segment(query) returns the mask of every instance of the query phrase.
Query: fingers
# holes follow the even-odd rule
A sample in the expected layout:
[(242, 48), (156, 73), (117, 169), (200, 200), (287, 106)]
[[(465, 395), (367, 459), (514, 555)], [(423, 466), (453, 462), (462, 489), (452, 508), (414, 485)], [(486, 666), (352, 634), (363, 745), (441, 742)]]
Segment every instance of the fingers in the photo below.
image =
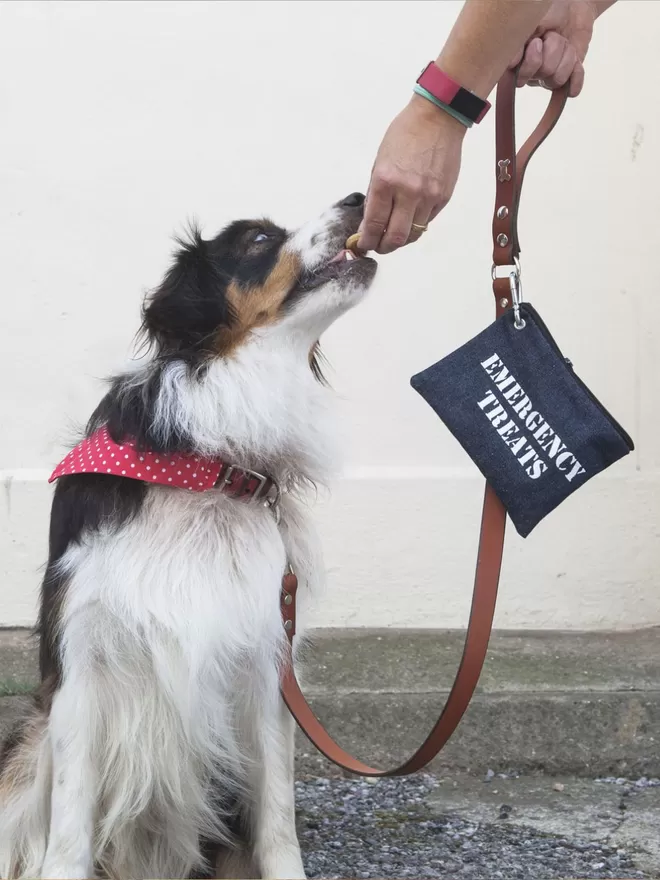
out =
[(540, 37), (536, 37), (529, 41), (525, 48), (523, 58), (521, 63), (517, 82), (518, 86), (523, 86), (527, 84), (530, 79), (536, 78), (543, 61), (543, 41)]
[[(411, 228), (413, 223), (422, 227), (428, 224), (434, 204), (424, 192), (421, 184), (385, 183), (376, 170), (368, 192), (364, 215), (360, 230), (359, 249), (363, 251), (371, 250), (383, 254), (391, 253), (401, 247), (418, 239), (422, 231)], [(443, 204), (439, 204), (435, 212), (437, 215)]]
[(570, 78), (569, 97), (573, 98), (578, 96), (581, 92), (584, 84), (585, 71), (582, 63), (579, 59)]
[[(397, 192), (393, 199), (391, 212), (380, 238), (374, 246), (366, 247), (362, 244), (365, 239), (369, 241), (366, 235), (366, 224), (370, 221), (365, 217), (363, 224), (365, 229), (358, 243), (360, 250), (373, 250), (381, 254), (390, 253), (405, 245), (416, 241), (423, 233), (430, 219), (431, 207), (426, 201), (419, 202)], [(374, 224), (373, 228), (375, 235), (380, 227), (381, 220), (377, 220), (378, 226)], [(440, 210), (438, 206), (436, 213)]]
[(385, 232), (379, 244), (375, 249), (381, 254), (389, 253), (408, 243), (416, 207), (416, 201), (401, 193), (397, 193), (394, 200), (393, 207)]
[(386, 185), (384, 181), (374, 176), (368, 190), (363, 219), (360, 228), (360, 238), (358, 244), (359, 249), (365, 252), (377, 250), (389, 222), (393, 206), (393, 193), (390, 187)]
[(441, 208), (439, 205), (434, 210), (430, 205), (423, 204), (418, 207), (414, 215), (408, 242), (412, 243), (416, 241), (423, 235), (432, 219), (440, 212)]
[(389, 226), (380, 244), (379, 252), (383, 254), (388, 253), (406, 244), (412, 243), (418, 240), (424, 232), (429, 222), (431, 207), (427, 201), (421, 201), (415, 205), (401, 201), (395, 198), (394, 207), (390, 220)]
[(574, 47), (562, 36), (551, 31), (543, 39), (543, 60), (538, 72), (538, 78), (542, 80), (549, 89), (561, 88), (568, 81), (578, 60)]
[(570, 81), (570, 94), (573, 98), (581, 91), (584, 79), (584, 71), (575, 48), (567, 39), (555, 32), (550, 31), (545, 34), (543, 38), (535, 37), (526, 45), (520, 66), (517, 85), (538, 84), (538, 80), (548, 89), (560, 88)]

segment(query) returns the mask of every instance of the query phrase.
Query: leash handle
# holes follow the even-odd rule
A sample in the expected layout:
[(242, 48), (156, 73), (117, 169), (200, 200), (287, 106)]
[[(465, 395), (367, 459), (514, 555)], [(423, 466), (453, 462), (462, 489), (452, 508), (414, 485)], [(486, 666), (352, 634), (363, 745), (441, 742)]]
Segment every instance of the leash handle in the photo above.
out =
[[(283, 662), (281, 689), (283, 699), (301, 729), (316, 748), (328, 759), (346, 771), (363, 776), (390, 777), (407, 775), (422, 769), (437, 755), (455, 731), (474, 693), (486, 657), (495, 609), (505, 537), (506, 510), (488, 483), (485, 491), (472, 603), (463, 653), (455, 680), (440, 717), (423, 743), (409, 759), (394, 769), (384, 770), (372, 767), (355, 758), (338, 745), (314, 714), (298, 684), (293, 665), (293, 640), (295, 635), (297, 578), (291, 571), (283, 577), (280, 605), (284, 628), (289, 641), (289, 650)], [(516, 72), (508, 71), (498, 86), (496, 102), (497, 197), (493, 227), (494, 249), (494, 289), (498, 316), (513, 306), (511, 278), (496, 278), (495, 267), (507, 266), (519, 273), (517, 261), (520, 250), (517, 235), (517, 217), (522, 179), (530, 158), (554, 127), (566, 103), (567, 89), (554, 93), (542, 120), (516, 156), (515, 151), (515, 92)]]
[[(518, 216), (522, 186), (526, 169), (531, 158), (555, 127), (565, 107), (568, 96), (568, 85), (553, 91), (542, 119), (517, 153), (515, 131), (515, 105), (517, 70), (508, 70), (498, 83), (496, 97), (496, 201), (492, 226), (493, 248), (493, 290), (496, 301), (496, 312), (498, 317), (514, 305), (509, 275), (513, 272), (520, 284), (520, 246), (518, 234)], [(497, 277), (497, 269), (507, 267), (512, 271), (505, 277)]]

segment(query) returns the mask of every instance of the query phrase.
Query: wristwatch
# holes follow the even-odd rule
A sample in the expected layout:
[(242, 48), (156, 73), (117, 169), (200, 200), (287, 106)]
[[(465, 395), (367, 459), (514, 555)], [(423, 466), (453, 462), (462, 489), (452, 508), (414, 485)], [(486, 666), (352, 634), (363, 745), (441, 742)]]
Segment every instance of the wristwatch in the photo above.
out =
[(491, 104), (463, 87), (440, 69), (435, 62), (430, 62), (422, 72), (417, 80), (417, 84), (427, 91), (437, 100), (446, 105), (472, 122), (479, 123), (484, 117), (490, 108)]

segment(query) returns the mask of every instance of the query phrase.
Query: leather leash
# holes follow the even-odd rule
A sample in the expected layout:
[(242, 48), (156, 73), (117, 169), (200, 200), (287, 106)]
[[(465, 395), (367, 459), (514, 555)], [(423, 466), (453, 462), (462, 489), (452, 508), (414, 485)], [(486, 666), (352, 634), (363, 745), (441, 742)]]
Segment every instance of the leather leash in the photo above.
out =
[[(294, 573), (285, 574), (282, 584), (281, 612), (290, 647), (284, 662), (281, 685), (283, 699), (300, 727), (315, 747), (331, 761), (347, 771), (364, 776), (387, 777), (408, 775), (425, 767), (440, 751), (456, 729), (473, 695), (486, 657), (496, 602), (504, 544), (506, 511), (488, 483), (485, 492), (472, 603), (463, 654), (455, 680), (441, 715), (424, 742), (412, 756), (398, 767), (388, 770), (374, 768), (353, 757), (337, 744), (314, 714), (297, 683), (293, 666), (293, 640), (295, 635), (297, 578)], [(516, 155), (515, 150), (515, 115), (516, 71), (507, 71), (498, 85), (496, 103), (496, 166), (497, 180), (496, 203), (493, 225), (493, 291), (495, 296), (497, 318), (512, 307), (512, 274), (519, 278), (517, 219), (522, 181), (529, 159), (555, 126), (566, 103), (567, 88), (553, 92), (549, 105), (540, 123)], [(510, 269), (506, 277), (497, 278), (497, 266)]]

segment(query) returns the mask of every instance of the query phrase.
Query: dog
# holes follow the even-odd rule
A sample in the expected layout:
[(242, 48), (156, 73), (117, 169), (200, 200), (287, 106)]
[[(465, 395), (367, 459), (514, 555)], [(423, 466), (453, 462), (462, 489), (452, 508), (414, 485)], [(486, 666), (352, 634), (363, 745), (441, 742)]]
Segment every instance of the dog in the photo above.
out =
[(328, 482), (337, 467), (329, 391), (323, 377), (318, 342), (326, 328), (363, 298), (375, 276), (376, 261), (343, 246), (362, 221), (364, 196), (354, 192), (293, 233), (267, 221), (237, 221), (208, 241), (195, 229), (182, 241), (162, 284), (144, 299), (142, 328), (151, 352), (137, 368), (115, 377), (86, 427), (85, 438), (55, 472), (49, 546), (37, 628), (41, 682), (32, 711), (5, 742), (0, 760), (0, 877), (9, 878), (305, 877), (294, 815), (293, 745), (294, 726), (279, 694), (279, 672), (287, 643), (279, 606), (282, 578), (290, 566), (299, 579), (302, 604), (322, 587), (323, 564), (309, 509), (310, 488)]

